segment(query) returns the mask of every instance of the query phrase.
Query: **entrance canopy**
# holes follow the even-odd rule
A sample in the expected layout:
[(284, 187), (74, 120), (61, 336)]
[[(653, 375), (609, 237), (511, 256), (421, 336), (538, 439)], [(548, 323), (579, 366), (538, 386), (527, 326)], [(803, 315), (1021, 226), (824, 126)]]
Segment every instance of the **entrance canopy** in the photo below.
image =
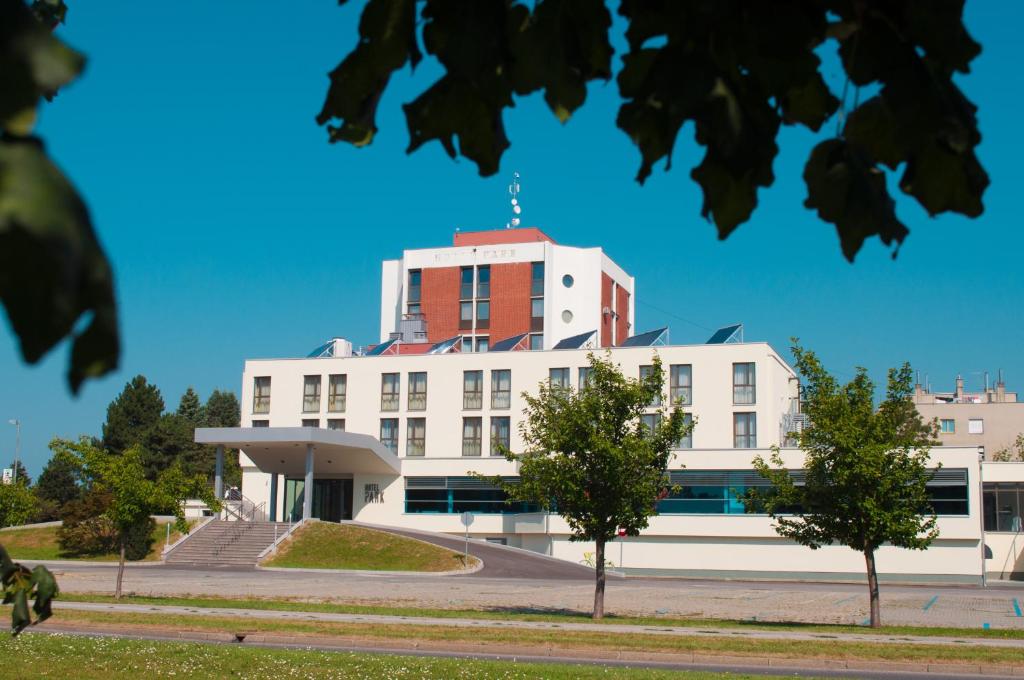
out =
[[(307, 473), (307, 464), (312, 463), (314, 474), (347, 473), (376, 474), (400, 474), (400, 459), (371, 435), (309, 427), (242, 427), (238, 428), (195, 428), (195, 442), (204, 444), (241, 449), (262, 472), (300, 477)], [(307, 452), (316, 454), (307, 458)]]

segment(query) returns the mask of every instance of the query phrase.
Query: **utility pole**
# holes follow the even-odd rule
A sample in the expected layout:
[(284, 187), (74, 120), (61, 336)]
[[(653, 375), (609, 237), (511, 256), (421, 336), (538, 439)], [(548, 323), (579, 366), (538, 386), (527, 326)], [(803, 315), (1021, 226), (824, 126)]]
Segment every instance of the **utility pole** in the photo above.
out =
[(13, 478), (12, 483), (17, 484), (18, 464), (20, 457), (20, 426), (21, 424), (19, 419), (9, 419), (8, 423), (14, 425), (16, 428), (16, 447), (14, 463)]

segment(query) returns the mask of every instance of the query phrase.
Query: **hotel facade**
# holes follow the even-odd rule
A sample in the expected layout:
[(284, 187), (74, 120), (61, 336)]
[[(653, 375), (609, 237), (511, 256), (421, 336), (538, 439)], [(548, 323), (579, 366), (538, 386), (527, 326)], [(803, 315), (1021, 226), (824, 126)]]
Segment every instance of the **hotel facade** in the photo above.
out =
[[(506, 503), (502, 492), (473, 474), (517, 478), (519, 466), (498, 454), (501, 447), (522, 451), (523, 392), (535, 393), (542, 381), (576, 389), (586, 386), (589, 353), (606, 353), (626, 376), (640, 377), (659, 357), (664, 370), (663, 398), (683, 409), (696, 427), (673, 451), (668, 473), (680, 491), (658, 502), (657, 513), (640, 536), (621, 539), (607, 549), (610, 562), (625, 574), (863, 579), (863, 556), (847, 548), (832, 545), (813, 551), (777, 536), (767, 515), (747, 514), (738, 498), (748, 487), (767, 484), (751, 467), (752, 459), (778, 446), (785, 464), (799, 478), (803, 457), (789, 435), (805, 423), (799, 409), (799, 380), (784, 358), (767, 343), (742, 341), (742, 326), (725, 327), (703, 344), (671, 345), (666, 329), (635, 330), (635, 280), (600, 249), (561, 246), (535, 228), (496, 231), (457, 233), (452, 247), (405, 251), (400, 259), (383, 262), (379, 343), (355, 352), (347, 339), (334, 338), (304, 358), (248, 359), (242, 377), (242, 427), (197, 430), (196, 440), (238, 451), (243, 473), (242, 494), (277, 521), (317, 518), (325, 521), (354, 520), (378, 525), (463, 534), (462, 513), (471, 513), (470, 536), (575, 562), (586, 561), (594, 545), (571, 541), (566, 521), (526, 503)], [(978, 582), (986, 571), (1017, 571), (1018, 541), (999, 540), (987, 548), (982, 523), (982, 468), (977, 447), (944, 446), (932, 449), (931, 462), (942, 466), (929, 488), (941, 535), (926, 552), (884, 547), (878, 553), (878, 571), (886, 579)], [(1001, 481), (1017, 477), (1017, 468), (1003, 465)], [(655, 404), (646, 418), (657, 418)]]

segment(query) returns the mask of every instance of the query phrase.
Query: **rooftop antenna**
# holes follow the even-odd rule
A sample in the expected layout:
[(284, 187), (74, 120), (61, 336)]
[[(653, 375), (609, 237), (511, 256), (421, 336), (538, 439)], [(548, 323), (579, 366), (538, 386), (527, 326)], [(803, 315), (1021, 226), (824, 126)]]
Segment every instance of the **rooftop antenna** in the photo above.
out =
[(514, 171), (512, 183), (508, 187), (508, 191), (511, 196), (511, 202), (512, 216), (510, 220), (506, 225), (506, 229), (517, 228), (521, 222), (520, 215), (522, 210), (518, 200), (518, 195), (520, 191), (520, 184), (519, 182), (520, 174)]

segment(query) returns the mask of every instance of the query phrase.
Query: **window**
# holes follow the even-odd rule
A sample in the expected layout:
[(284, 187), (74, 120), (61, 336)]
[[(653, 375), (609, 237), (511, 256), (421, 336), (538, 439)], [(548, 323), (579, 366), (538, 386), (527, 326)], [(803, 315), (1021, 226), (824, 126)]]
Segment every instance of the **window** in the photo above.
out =
[(505, 450), (509, 449), (510, 445), (510, 416), (500, 416), (490, 418), (490, 455), (495, 456), (503, 455)]
[(254, 377), (253, 413), (260, 414), (269, 413), (270, 405), (271, 377), (266, 376), (262, 377)]
[(951, 434), (955, 433), (955, 419), (941, 419), (941, 432)]
[(420, 303), (410, 303), (408, 306), (408, 315), (413, 317), (422, 315), (422, 309)]
[(531, 301), (531, 314), (530, 331), (541, 331), (544, 327), (544, 302), (543, 298), (533, 298)]
[(533, 262), (531, 269), (531, 296), (544, 296), (544, 262)]
[(984, 531), (1010, 532), (1017, 533), (1024, 529), (1024, 524), (1021, 517), (1021, 498), (1024, 493), (1024, 484), (1017, 482), (983, 483)]
[(588, 366), (579, 368), (578, 373), (578, 384), (581, 391), (590, 386), (593, 378), (593, 368)]
[(734, 404), (752, 404), (756, 403), (755, 385), (755, 363), (733, 363), (733, 400)]
[(489, 328), (489, 301), (484, 300), (476, 302), (477, 328), (485, 329)]
[(656, 413), (657, 414), (645, 414), (641, 415), (641, 424), (648, 435), (653, 435), (660, 423), (661, 419), (661, 415)]
[(397, 411), (399, 408), (400, 374), (396, 373), (382, 373), (381, 401), (381, 411)]
[(459, 329), (465, 330), (466, 329), (471, 329), (473, 324), (473, 302), (460, 302), (460, 312)]
[[(652, 374), (653, 366), (647, 365), (640, 367), (639, 371), (641, 381), (645, 380)], [(650, 407), (657, 407), (661, 406), (662, 402), (661, 386), (659, 386), (658, 393), (653, 397), (651, 402), (647, 405)]]
[(269, 427), (269, 420), (253, 420), (250, 425), (255, 428), (264, 428)]
[(529, 346), (530, 350), (543, 350), (543, 334), (530, 334), (529, 337)]
[(343, 412), (346, 410), (347, 376), (344, 374), (333, 374), (329, 376), (329, 386), (327, 410), (330, 412)]
[(419, 303), (421, 300), (421, 288), (422, 274), (421, 270), (410, 270), (408, 274), (408, 285), (407, 300), (410, 304), (410, 308), (409, 312), (413, 314), (411, 307), (413, 303)]
[(476, 337), (476, 345), (475, 352), (487, 352), (489, 348), (489, 338), (485, 336), (481, 337)]
[(511, 371), (507, 369), (502, 369), (498, 370), (493, 370), (491, 374), (491, 408), (496, 409), (506, 409), (510, 408), (510, 404), (511, 386), (510, 381)]
[(380, 443), (397, 456), (398, 448), (398, 428), (399, 420), (396, 418), (384, 418), (380, 420)]
[(477, 269), (477, 297), (486, 299), (490, 297), (489, 293), (490, 279), (490, 266), (479, 266)]
[(405, 501), (405, 513), (460, 514), (464, 512), (483, 514), (507, 514), (537, 512), (541, 510), (536, 503), (518, 502), (506, 502), (506, 495), (502, 490), (487, 486), (481, 487), (479, 481), (468, 477), (441, 477), (419, 478), (406, 478)]
[(426, 409), (427, 399), (427, 372), (411, 372), (408, 376), (408, 410), (413, 411), (421, 411)]
[(734, 448), (756, 448), (756, 413), (748, 412), (750, 413), (734, 413)]
[(345, 419), (333, 418), (329, 418), (327, 421), (327, 429), (341, 431), (345, 431)]
[[(675, 446), (680, 449), (692, 449), (693, 447), (692, 428), (688, 433), (682, 436)], [(693, 416), (689, 412), (683, 415), (684, 424), (688, 429), (693, 424)]]
[(460, 300), (471, 300), (473, 297), (473, 267), (462, 267), (460, 273)]
[(463, 431), (462, 456), (480, 456), (482, 443), (482, 417), (467, 417), (463, 419)]
[(684, 365), (670, 365), (670, 400), (672, 405), (692, 405), (692, 366), (688, 364)]
[(464, 398), (463, 409), (482, 409), (483, 379), (483, 371), (477, 370), (475, 371), (464, 371)]
[(407, 445), (406, 456), (425, 456), (425, 418), (418, 418), (409, 418), (407, 422)]
[(968, 434), (984, 434), (984, 426), (983, 419), (968, 419)]
[(571, 387), (570, 379), (569, 368), (553, 368), (549, 369), (549, 382), (552, 389), (563, 389), (567, 390)]
[(319, 412), (320, 408), (320, 404), (322, 377), (319, 375), (304, 375), (303, 402), (302, 412)]
[(302, 427), (320, 428), (320, 420), (315, 418), (313, 419), (302, 419), (301, 424), (302, 422)]

